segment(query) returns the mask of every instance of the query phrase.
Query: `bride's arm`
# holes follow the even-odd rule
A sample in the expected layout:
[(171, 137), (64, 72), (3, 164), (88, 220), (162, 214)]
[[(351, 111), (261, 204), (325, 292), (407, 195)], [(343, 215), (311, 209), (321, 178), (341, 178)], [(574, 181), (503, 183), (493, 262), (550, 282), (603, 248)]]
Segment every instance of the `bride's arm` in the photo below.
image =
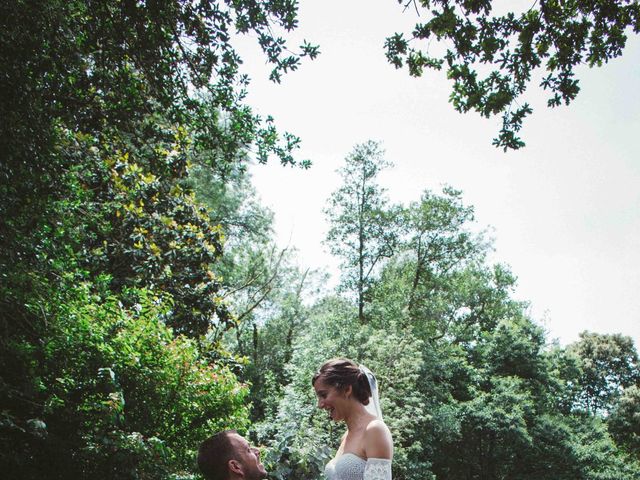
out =
[(364, 471), (363, 480), (392, 480), (392, 476), (391, 459), (372, 458), (368, 458)]

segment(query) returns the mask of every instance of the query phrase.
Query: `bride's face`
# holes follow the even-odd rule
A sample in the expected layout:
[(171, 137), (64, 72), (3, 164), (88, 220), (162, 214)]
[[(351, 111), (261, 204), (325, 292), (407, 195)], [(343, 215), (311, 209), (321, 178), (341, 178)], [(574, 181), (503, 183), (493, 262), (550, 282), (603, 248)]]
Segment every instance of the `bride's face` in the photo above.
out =
[(322, 376), (315, 381), (314, 387), (318, 401), (318, 408), (327, 410), (331, 419), (335, 421), (344, 420), (350, 407), (349, 395), (351, 390), (350, 385), (346, 390), (342, 391), (338, 390), (336, 387), (326, 384), (322, 378)]

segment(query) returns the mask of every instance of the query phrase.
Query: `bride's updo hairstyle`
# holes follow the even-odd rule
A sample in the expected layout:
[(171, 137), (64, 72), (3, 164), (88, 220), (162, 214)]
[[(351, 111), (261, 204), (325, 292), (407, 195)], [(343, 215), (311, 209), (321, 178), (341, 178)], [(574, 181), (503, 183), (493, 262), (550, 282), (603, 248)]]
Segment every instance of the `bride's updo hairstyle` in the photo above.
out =
[(371, 394), (371, 388), (366, 374), (360, 369), (356, 363), (350, 360), (342, 358), (337, 358), (326, 361), (314, 375), (312, 379), (312, 385), (314, 385), (318, 379), (342, 392), (351, 385), (353, 396), (364, 405), (368, 405)]

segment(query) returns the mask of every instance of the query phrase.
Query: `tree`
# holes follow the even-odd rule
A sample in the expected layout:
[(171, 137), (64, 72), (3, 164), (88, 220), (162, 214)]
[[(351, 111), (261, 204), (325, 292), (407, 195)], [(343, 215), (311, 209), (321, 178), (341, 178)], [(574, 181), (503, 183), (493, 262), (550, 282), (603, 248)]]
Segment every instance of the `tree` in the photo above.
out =
[(552, 478), (567, 479), (584, 478), (637, 479), (638, 466), (611, 439), (602, 418), (580, 414), (571, 414), (556, 398), (562, 381), (545, 350), (543, 330), (521, 314), (515, 318), (502, 318), (493, 329), (484, 330), (474, 344), (461, 344), (457, 356), (454, 349), (445, 350), (437, 358), (446, 363), (443, 378), (451, 396), (440, 400), (433, 412), (433, 430), (429, 440), (433, 453), (433, 472), (437, 478), (465, 479), (470, 478), (517, 478), (521, 479)]
[(482, 263), (488, 246), (480, 235), (473, 234), (470, 229), (473, 221), (473, 208), (463, 204), (460, 192), (446, 186), (440, 194), (424, 191), (420, 200), (402, 209), (398, 217), (401, 233), (396, 256), (383, 268), (382, 276), (386, 278), (375, 286), (375, 295), (380, 298), (379, 306), (386, 309), (384, 298), (391, 296), (398, 297), (400, 310), (393, 314), (394, 318), (406, 317), (406, 321), (411, 323), (424, 340), (433, 339), (450, 333), (449, 325), (455, 323), (463, 309), (468, 306), (461, 303), (460, 294), (462, 281), (470, 276), (472, 270)]
[(389, 207), (382, 188), (377, 183), (377, 178), (380, 172), (391, 165), (384, 157), (384, 153), (377, 142), (369, 141), (363, 144), (356, 145), (353, 150), (345, 159), (345, 165), (340, 171), (343, 182), (342, 186), (331, 195), (325, 211), (330, 223), (326, 241), (331, 252), (342, 259), (342, 287), (355, 295), (358, 307), (358, 318), (362, 324), (366, 321), (364, 310), (376, 270), (382, 260), (393, 255), (398, 236), (395, 220), (397, 210)]
[[(542, 89), (551, 91), (548, 107), (558, 106), (563, 102), (568, 105), (578, 95), (580, 88), (573, 69), (580, 65), (599, 66), (622, 54), (627, 38), (626, 30), (631, 29), (636, 33), (640, 32), (640, 5), (636, 0), (608, 1), (591, 0), (583, 1), (542, 0), (533, 4), (521, 13), (509, 12), (502, 15), (493, 13), (497, 8), (496, 2), (489, 0), (472, 1), (462, 0), (397, 0), (406, 9), (414, 8), (421, 18), (407, 39), (403, 33), (396, 33), (386, 39), (385, 47), (388, 60), (397, 68), (406, 67), (411, 76), (421, 76), (426, 68), (438, 70), (446, 68), (448, 78), (454, 80), (450, 100), (456, 110), (463, 113), (473, 110), (486, 118), (502, 113), (502, 128), (492, 144), (505, 150), (522, 148), (525, 144), (518, 136), (524, 118), (533, 112), (529, 104), (520, 102), (534, 73), (544, 68), (547, 74), (540, 83)], [(440, 55), (429, 52), (433, 40), (446, 42), (446, 53)]]
[[(282, 281), (282, 273), (290, 255), (288, 248), (280, 249), (271, 240), (272, 232), (273, 213), (260, 205), (244, 165), (235, 165), (226, 172), (219, 172), (207, 165), (199, 164), (190, 173), (189, 179), (193, 186), (196, 198), (205, 205), (212, 222), (220, 226), (225, 234), (224, 251), (214, 269), (216, 277), (220, 278), (224, 288), (222, 298), (233, 307), (235, 322), (238, 325), (266, 300)], [(238, 353), (245, 355), (241, 348)]]
[(268, 418), (272, 418), (283, 395), (285, 386), (289, 383), (288, 365), (292, 358), (297, 339), (307, 325), (308, 309), (303, 299), (310, 296), (310, 289), (314, 281), (312, 272), (306, 271), (302, 272), (295, 268), (288, 267), (267, 299), (256, 311), (253, 315), (236, 328), (235, 342), (229, 342), (234, 351), (242, 355), (246, 355), (250, 362), (239, 377), (249, 383), (252, 401), (252, 421), (261, 422)]
[[(243, 104), (248, 79), (239, 72), (240, 59), (233, 45), (233, 32), (256, 35), (273, 69), (272, 79), (277, 81), (284, 72), (297, 68), (302, 56), (314, 57), (318, 50), (306, 42), (296, 54), (287, 50), (285, 40), (273, 33), (276, 29), (291, 30), (296, 26), (296, 4), (273, 2), (203, 2), (196, 4), (182, 0), (163, 0), (154, 2), (82, 1), (69, 3), (55, 0), (48, 2), (4, 2), (0, 8), (0, 59), (5, 67), (0, 83), (0, 114), (3, 119), (0, 129), (0, 269), (10, 271), (15, 265), (47, 271), (54, 253), (37, 251), (44, 243), (62, 253), (68, 248), (83, 250), (84, 266), (109, 268), (117, 288), (133, 281), (133, 276), (149, 272), (149, 283), (163, 282), (194, 306), (198, 332), (205, 329), (215, 308), (215, 282), (202, 279), (220, 253), (222, 233), (214, 224), (200, 230), (204, 219), (189, 201), (189, 192), (178, 184), (186, 177), (190, 161), (201, 161), (222, 172), (247, 159), (246, 150), (254, 143), (259, 161), (265, 161), (271, 152), (281, 156), (283, 163), (295, 163), (291, 153), (298, 143), (295, 137), (277, 132), (270, 118), (263, 120)], [(57, 249), (40, 229), (81, 233), (88, 229), (68, 218), (74, 227), (57, 229), (59, 218), (55, 209), (68, 198), (77, 198), (67, 213), (81, 219), (89, 208), (100, 220), (101, 230)], [(164, 249), (176, 244), (176, 234), (197, 244), (206, 236), (208, 242), (190, 256), (188, 249)], [(185, 261), (183, 278), (164, 267)], [(45, 239), (42, 243), (33, 238), (34, 230)], [(110, 214), (116, 216), (114, 228), (110, 230)], [(142, 170), (145, 179), (132, 186)], [(219, 309), (222, 323), (226, 323), (223, 309)], [(127, 200), (119, 210), (114, 203)], [(190, 262), (200, 255), (197, 267)], [(209, 305), (197, 305), (201, 298)]]
[(625, 389), (637, 383), (640, 379), (640, 372), (638, 364), (638, 356), (632, 338), (618, 334), (601, 334), (585, 331), (580, 334), (580, 340), (569, 346), (568, 349), (576, 354), (580, 360), (581, 373), (580, 382), (581, 389), (576, 402), (577, 406), (589, 413), (596, 414), (608, 413), (616, 401)]
[(425, 299), (430, 296), (426, 292), (433, 289), (424, 286), (433, 282), (436, 277), (447, 273), (475, 255), (481, 248), (479, 244), (466, 229), (467, 224), (473, 220), (473, 208), (465, 207), (461, 202), (461, 192), (450, 188), (445, 188), (441, 197), (428, 191), (424, 192), (420, 202), (412, 203), (406, 211), (406, 229), (408, 237), (408, 247), (413, 254), (415, 267), (408, 304), (410, 314), (416, 309), (419, 298)]
[(226, 237), (225, 246), (225, 259), (228, 251), (240, 248), (244, 245), (251, 243), (259, 244), (267, 242), (272, 236), (273, 212), (261, 204), (260, 200), (251, 182), (251, 177), (244, 163), (236, 163), (222, 170), (211, 167), (208, 163), (197, 160), (189, 171), (189, 184), (192, 188), (199, 202), (207, 207), (212, 222), (222, 227)]
[(176, 338), (165, 322), (172, 307), (171, 297), (146, 290), (132, 290), (127, 294), (137, 302), (129, 309), (108, 290), (107, 277), (92, 283), (86, 282), (79, 285), (56, 285), (48, 291), (51, 302), (44, 305), (30, 304), (27, 308), (41, 311), (48, 321), (37, 342), (15, 336), (4, 338), (0, 365), (2, 372), (0, 439), (0, 465), (5, 475), (18, 479), (56, 478), (166, 478), (193, 470), (194, 448), (213, 431), (224, 428), (245, 428), (249, 422), (245, 399), (248, 391), (224, 363), (210, 363), (208, 347), (182, 336)]
[(186, 181), (193, 163), (205, 163), (222, 175), (247, 159), (247, 149), (254, 148), (259, 162), (276, 153), (283, 163), (296, 163), (291, 155), (298, 142), (294, 136), (278, 133), (271, 119), (257, 117), (243, 102), (247, 80), (238, 69), (241, 62), (233, 46), (234, 34), (255, 34), (273, 67), (272, 79), (297, 67), (300, 56), (315, 56), (318, 50), (305, 43), (297, 53), (290, 53), (284, 40), (272, 32), (296, 27), (296, 4), (289, 2), (192, 2), (183, 0), (75, 2), (51, 1), (2, 2), (0, 9), (0, 59), (4, 65), (0, 85), (0, 266), (0, 442), (3, 448), (2, 471), (16, 478), (40, 478), (51, 462), (64, 459), (69, 463), (46, 472), (64, 478), (158, 478), (192, 471), (193, 446), (214, 428), (247, 426), (246, 391), (228, 365), (239, 361), (202, 335), (211, 330), (225, 331), (235, 324), (222, 298), (221, 279), (214, 270), (221, 257), (225, 232), (196, 200)]
[[(110, 145), (117, 144), (122, 154), (144, 153), (147, 158), (154, 154), (148, 145), (166, 141), (166, 135), (157, 124), (172, 130), (186, 130), (192, 158), (197, 158), (222, 171), (230, 164), (246, 159), (245, 150), (254, 142), (259, 161), (265, 161), (270, 153), (276, 153), (284, 163), (295, 163), (291, 154), (298, 142), (294, 136), (278, 134), (270, 118), (263, 120), (242, 103), (248, 79), (238, 71), (241, 61), (232, 44), (232, 33), (255, 34), (273, 67), (272, 78), (277, 81), (284, 72), (297, 68), (301, 56), (315, 57), (318, 50), (306, 43), (298, 53), (290, 53), (283, 39), (273, 34), (272, 26), (290, 30), (296, 26), (296, 4), (275, 2), (257, 3), (192, 2), (181, 0), (164, 0), (153, 2), (88, 1), (68, 2), (55, 0), (47, 2), (3, 2), (0, 13), (0, 60), (4, 66), (0, 86), (0, 143), (0, 267), (4, 270), (17, 263), (37, 262), (34, 252), (24, 240), (41, 223), (51, 223), (46, 214), (52, 203), (70, 196), (67, 173), (83, 160), (93, 168), (99, 168), (99, 158), (67, 149), (67, 135), (88, 135)], [(180, 154), (177, 162), (162, 172), (165, 183), (184, 178), (188, 165)], [(147, 167), (158, 178), (158, 173), (152, 164)]]
[[(109, 1), (101, 2), (82, 1), (70, 3), (55, 0), (48, 2), (12, 2), (3, 4), (1, 58), (6, 73), (2, 78), (2, 139), (14, 138), (1, 149), (13, 162), (5, 165), (4, 174), (15, 172), (21, 152), (28, 155), (34, 145), (47, 146), (46, 137), (51, 134), (52, 121), (58, 119), (72, 128), (88, 132), (101, 128), (104, 123), (125, 125), (153, 112), (165, 112), (171, 121), (183, 122), (190, 117), (201, 130), (200, 140), (217, 146), (218, 160), (237, 161), (237, 152), (255, 139), (262, 138), (258, 150), (263, 161), (279, 140), (270, 120), (265, 123), (242, 104), (248, 79), (238, 70), (241, 60), (233, 46), (233, 33), (254, 34), (272, 67), (271, 78), (277, 82), (283, 73), (297, 68), (302, 56), (316, 57), (318, 49), (305, 42), (296, 54), (288, 50), (285, 40), (272, 32), (279, 29), (289, 31), (296, 27), (297, 5), (290, 3), (245, 1), (241, 2), (201, 2), (197, 4), (183, 0), (163, 0), (147, 3)], [(31, 157), (30, 165), (35, 169), (47, 166)], [(287, 137), (290, 147), (297, 143), (293, 137)]]
[(618, 443), (636, 456), (640, 462), (640, 386), (636, 385), (632, 385), (623, 392), (614, 405), (610, 415), (607, 419), (607, 423), (609, 430)]

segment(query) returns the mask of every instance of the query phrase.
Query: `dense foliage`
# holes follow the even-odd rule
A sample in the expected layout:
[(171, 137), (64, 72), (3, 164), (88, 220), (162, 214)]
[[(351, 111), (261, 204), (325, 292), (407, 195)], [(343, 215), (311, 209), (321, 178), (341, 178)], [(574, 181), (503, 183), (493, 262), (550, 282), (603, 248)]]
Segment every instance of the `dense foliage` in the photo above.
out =
[(128, 309), (103, 286), (87, 282), (63, 292), (58, 284), (44, 313), (48, 321), (36, 344), (27, 338), (12, 338), (5, 340), (2, 367), (3, 373), (2, 464), (4, 474), (11, 478), (134, 478), (142, 476), (161, 478), (177, 471), (190, 472), (196, 444), (213, 430), (233, 426), (242, 428), (247, 425), (247, 413), (244, 401), (247, 392), (227, 366), (209, 363), (206, 355), (207, 349), (194, 340), (175, 336), (165, 323), (173, 302), (144, 290), (126, 292), (136, 303)]
[(238, 71), (241, 61), (232, 44), (233, 34), (255, 34), (273, 68), (272, 79), (298, 66), (301, 56), (315, 56), (318, 49), (306, 43), (294, 54), (276, 32), (293, 29), (296, 23), (296, 4), (283, 2), (93, 1), (64, 2), (55, 0), (3, 2), (0, 8), (0, 59), (2, 63), (0, 111), (0, 332), (0, 470), (11, 478), (156, 478), (192, 475), (194, 449), (211, 431), (225, 427), (248, 427), (247, 386), (236, 377), (245, 360), (224, 349), (218, 339), (238, 321), (225, 297), (223, 250), (226, 223), (196, 200), (189, 175), (197, 166), (211, 170), (220, 179), (243, 166), (251, 149), (259, 162), (275, 153), (283, 163), (292, 164), (297, 138), (276, 131), (270, 118), (262, 120), (243, 104), (247, 79)]

